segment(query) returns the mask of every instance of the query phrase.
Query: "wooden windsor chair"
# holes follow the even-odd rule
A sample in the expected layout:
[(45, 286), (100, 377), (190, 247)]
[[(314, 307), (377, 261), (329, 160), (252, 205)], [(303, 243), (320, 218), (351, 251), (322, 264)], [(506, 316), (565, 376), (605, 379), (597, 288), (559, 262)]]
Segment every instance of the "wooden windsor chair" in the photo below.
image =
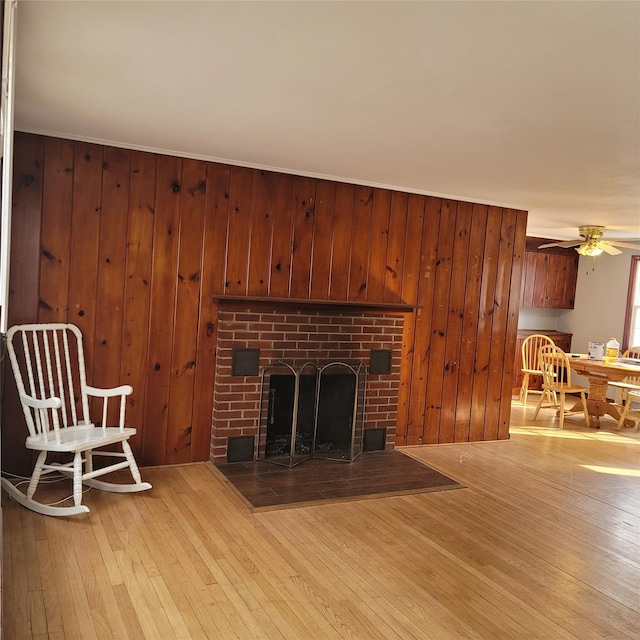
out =
[(621, 430), (630, 413), (634, 415), (630, 416), (635, 418), (635, 425), (634, 430), (639, 430), (640, 426), (640, 407), (633, 407), (634, 404), (640, 404), (640, 391), (629, 390), (626, 395), (626, 400), (617, 425), (617, 430)]
[[(540, 348), (539, 355), (539, 362), (543, 375), (543, 389), (550, 398), (557, 399), (546, 408), (553, 408), (557, 410), (559, 418), (559, 425), (562, 430), (564, 426), (566, 394), (578, 393), (581, 399), (586, 425), (590, 426), (589, 414), (586, 399), (586, 387), (572, 384), (572, 372), (568, 356), (563, 350), (556, 346), (547, 345)], [(545, 396), (543, 392), (536, 407), (534, 421), (541, 409)]]
[(522, 361), (522, 368), (523, 378), (519, 396), (519, 400), (526, 406), (529, 393), (547, 393), (543, 391), (532, 390), (529, 388), (531, 380), (531, 376), (539, 376), (542, 378), (543, 374), (539, 364), (539, 351), (542, 346), (553, 345), (555, 344), (551, 338), (543, 334), (533, 334), (524, 339), (521, 347)]

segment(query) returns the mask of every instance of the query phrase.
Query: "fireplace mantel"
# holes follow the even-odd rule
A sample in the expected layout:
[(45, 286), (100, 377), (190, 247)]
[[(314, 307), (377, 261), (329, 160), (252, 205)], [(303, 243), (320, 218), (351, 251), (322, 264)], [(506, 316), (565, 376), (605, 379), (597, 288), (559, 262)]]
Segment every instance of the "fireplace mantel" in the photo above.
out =
[(238, 296), (212, 296), (212, 300), (219, 304), (230, 305), (246, 305), (275, 306), (285, 308), (298, 308), (302, 306), (306, 309), (325, 309), (329, 308), (334, 310), (347, 309), (351, 311), (377, 311), (406, 313), (414, 311), (415, 305), (400, 303), (372, 303), (364, 301), (314, 300), (295, 298)]

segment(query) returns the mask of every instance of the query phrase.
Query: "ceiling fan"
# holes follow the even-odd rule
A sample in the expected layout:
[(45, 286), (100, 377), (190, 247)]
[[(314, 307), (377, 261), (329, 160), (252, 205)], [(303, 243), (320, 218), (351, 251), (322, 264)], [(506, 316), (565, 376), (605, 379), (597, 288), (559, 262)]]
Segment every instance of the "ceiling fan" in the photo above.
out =
[(607, 240), (601, 239), (605, 230), (605, 226), (579, 226), (579, 235), (583, 237), (580, 239), (550, 243), (541, 245), (537, 248), (561, 247), (566, 248), (575, 247), (578, 253), (585, 256), (595, 256), (600, 255), (603, 251), (611, 255), (618, 255), (622, 253), (617, 247), (628, 248), (640, 250), (640, 244), (634, 244), (617, 240)]

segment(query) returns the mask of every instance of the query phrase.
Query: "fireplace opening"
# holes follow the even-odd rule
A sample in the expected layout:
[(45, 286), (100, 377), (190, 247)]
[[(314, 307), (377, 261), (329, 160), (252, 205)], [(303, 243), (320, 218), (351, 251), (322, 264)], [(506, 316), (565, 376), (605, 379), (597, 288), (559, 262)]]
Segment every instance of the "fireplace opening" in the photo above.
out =
[[(297, 376), (291, 373), (287, 374), (272, 374), (269, 379), (266, 430), (265, 457), (275, 458), (292, 455), (298, 458), (308, 458), (313, 446), (314, 416), (316, 389), (316, 374), (308, 374)], [(297, 380), (299, 384), (298, 393), (298, 405), (296, 415), (296, 430), (293, 434), (296, 388)]]
[(320, 367), (308, 362), (298, 372), (288, 363), (278, 362), (265, 368), (262, 378), (261, 401), (257, 459), (292, 467), (312, 457), (351, 462), (363, 451), (366, 369), (362, 362), (357, 368), (339, 361)]

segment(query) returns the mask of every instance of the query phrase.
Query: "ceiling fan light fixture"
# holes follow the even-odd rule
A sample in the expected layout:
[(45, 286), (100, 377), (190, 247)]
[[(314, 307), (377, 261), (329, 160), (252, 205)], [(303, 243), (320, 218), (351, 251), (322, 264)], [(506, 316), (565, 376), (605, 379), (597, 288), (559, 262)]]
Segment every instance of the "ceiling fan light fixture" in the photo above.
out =
[(580, 255), (592, 257), (598, 256), (604, 252), (613, 256), (622, 254), (621, 248), (627, 248), (636, 251), (640, 250), (640, 244), (637, 244), (616, 239), (603, 239), (602, 237), (605, 230), (605, 226), (593, 225), (584, 225), (579, 227), (579, 235), (583, 238), (574, 240), (562, 241), (556, 241), (544, 244), (538, 246), (539, 249), (554, 247), (559, 247), (564, 249), (575, 248)]
[(603, 249), (599, 246), (597, 242), (587, 242), (582, 245), (576, 248), (576, 250), (580, 255), (593, 257), (599, 255), (603, 253)]

